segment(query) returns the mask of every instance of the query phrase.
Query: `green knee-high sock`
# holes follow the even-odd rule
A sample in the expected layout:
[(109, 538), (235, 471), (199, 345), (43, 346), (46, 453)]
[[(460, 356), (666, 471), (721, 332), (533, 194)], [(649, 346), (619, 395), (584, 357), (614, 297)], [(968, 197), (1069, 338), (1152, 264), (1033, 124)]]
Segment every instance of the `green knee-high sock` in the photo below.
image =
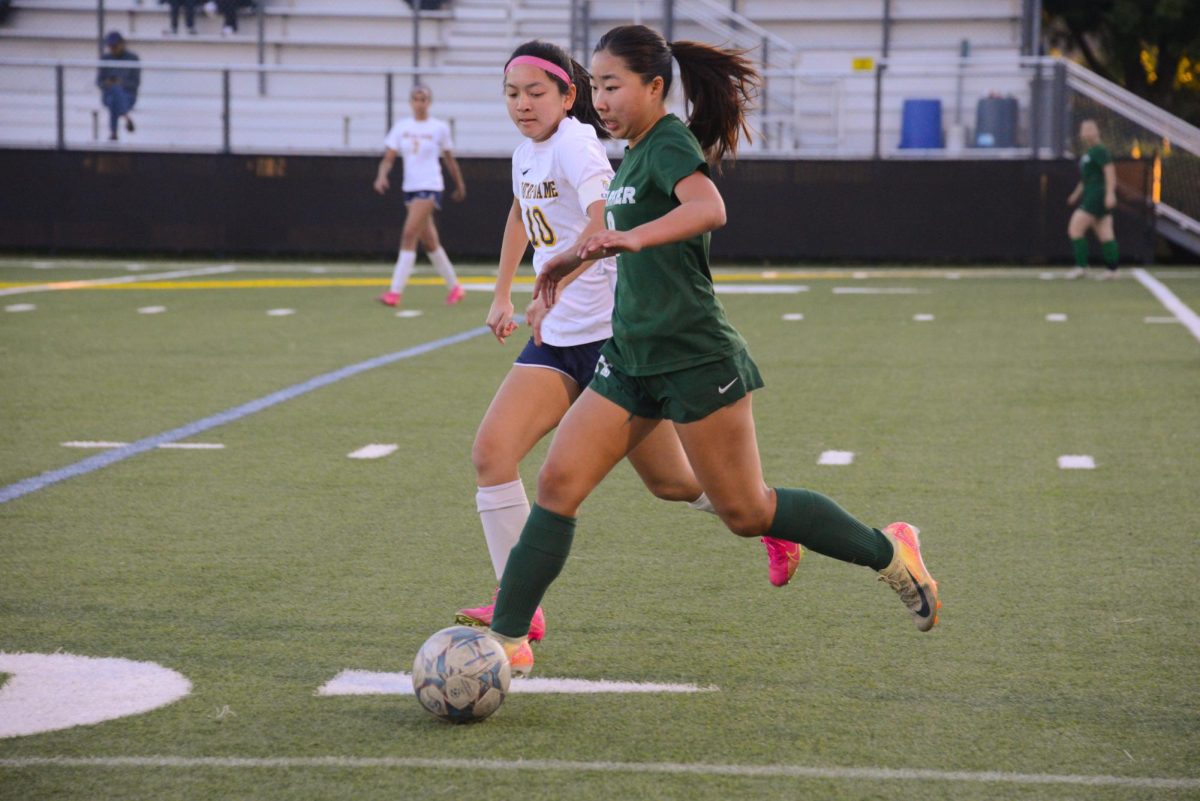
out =
[(802, 489), (776, 488), (777, 510), (768, 534), (776, 538), (799, 543), (812, 550), (840, 560), (881, 570), (889, 565), (894, 555), (892, 545), (882, 533), (858, 521), (831, 499), (819, 493)]
[(523, 637), (528, 633), (531, 620), (547, 589), (560, 572), (570, 551), (576, 522), (574, 518), (556, 514), (534, 504), (531, 510), (518, 542), (508, 557), (496, 601), (492, 626), (492, 630), (509, 637)]
[(1106, 266), (1111, 270), (1117, 270), (1119, 265), (1119, 251), (1116, 239), (1102, 243), (1102, 253)]
[(1088, 247), (1087, 240), (1083, 238), (1070, 240), (1074, 256), (1075, 264), (1077, 267), (1086, 268), (1088, 265)]

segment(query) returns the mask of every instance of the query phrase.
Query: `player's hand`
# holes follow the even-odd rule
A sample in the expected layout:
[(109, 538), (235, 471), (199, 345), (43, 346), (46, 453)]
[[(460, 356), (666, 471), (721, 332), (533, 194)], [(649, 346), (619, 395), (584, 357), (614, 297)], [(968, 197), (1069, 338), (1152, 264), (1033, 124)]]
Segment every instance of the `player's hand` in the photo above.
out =
[(1110, 193), (1105, 195), (1105, 208), (1109, 210), (1115, 209), (1117, 205), (1116, 197), (1115, 193)]
[(535, 281), (533, 292), (533, 300), (541, 299), (547, 311), (552, 308), (557, 301), (558, 293), (558, 284), (581, 264), (581, 260), (568, 250), (558, 254), (549, 260), (542, 268)]
[(491, 305), (486, 321), (487, 326), (502, 345), (506, 340), (519, 326), (513, 320), (514, 307), (511, 301), (503, 301), (496, 298)]
[(455, 188), (451, 194), (451, 200), (455, 202), (462, 202), (466, 197), (466, 191), (465, 186), (460, 185)]
[(538, 298), (531, 301), (525, 311), (526, 323), (532, 328), (534, 343), (539, 346), (542, 344), (542, 338), (541, 331), (542, 323), (548, 314), (549, 310), (544, 303), (544, 298)]
[(378, 176), (373, 185), (374, 191), (383, 196), (390, 188), (390, 183), (387, 176)]
[(592, 235), (577, 248), (577, 255), (582, 260), (587, 260), (607, 258), (625, 252), (637, 252), (641, 250), (641, 243), (627, 231), (608, 230)]

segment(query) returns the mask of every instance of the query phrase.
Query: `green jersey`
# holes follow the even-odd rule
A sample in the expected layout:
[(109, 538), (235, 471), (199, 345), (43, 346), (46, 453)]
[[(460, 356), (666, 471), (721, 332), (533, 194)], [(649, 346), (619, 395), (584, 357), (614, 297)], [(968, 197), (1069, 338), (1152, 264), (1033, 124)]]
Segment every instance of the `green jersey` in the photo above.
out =
[[(716, 297), (709, 267), (709, 233), (617, 256), (618, 275), (613, 314), (613, 335), (602, 351), (608, 362), (630, 376), (644, 376), (666, 373), (719, 360), (745, 349), (745, 342), (728, 321), (723, 307)], [(610, 183), (606, 203), (606, 221), (609, 229), (626, 231), (661, 217), (680, 205), (673, 188), (683, 179), (698, 171), (708, 175), (708, 167), (696, 138), (676, 116), (669, 114), (660, 119), (636, 147), (626, 149), (625, 156)]]
[(1108, 150), (1101, 144), (1095, 144), (1080, 159), (1079, 163), (1083, 190), (1080, 207), (1096, 216), (1102, 216), (1108, 213), (1104, 203), (1106, 188), (1104, 173), (1104, 167), (1111, 163), (1111, 157)]

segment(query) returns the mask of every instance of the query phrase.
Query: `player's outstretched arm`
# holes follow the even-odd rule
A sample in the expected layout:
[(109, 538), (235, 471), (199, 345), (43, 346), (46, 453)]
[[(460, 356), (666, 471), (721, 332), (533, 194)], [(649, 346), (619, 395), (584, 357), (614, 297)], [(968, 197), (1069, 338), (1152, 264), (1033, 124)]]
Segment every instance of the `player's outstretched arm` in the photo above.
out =
[(383, 196), (390, 188), (389, 175), (394, 165), (397, 155), (397, 151), (389, 148), (386, 151), (377, 168), (377, 175), (373, 185), (375, 191)]
[(455, 188), (451, 195), (451, 199), (456, 202), (460, 202), (466, 198), (466, 189), (460, 166), (450, 150), (444, 150), (442, 153), (442, 158), (454, 184)]
[(513, 279), (528, 245), (526, 233), (522, 223), (519, 201), (514, 198), (505, 226), (493, 301), (487, 317), (486, 323), (501, 344), (518, 326), (513, 320), (514, 309), (511, 299), (511, 290)]
[(1081, 180), (1076, 186), (1068, 197), (1066, 202), (1068, 206), (1074, 206), (1079, 200), (1083, 191), (1083, 185)]
[(719, 191), (708, 177), (700, 172), (695, 172), (677, 182), (673, 191), (681, 203), (665, 215), (628, 231), (604, 231), (588, 239), (578, 250), (580, 258), (602, 258), (624, 252), (638, 252), (642, 249), (685, 240), (722, 227), (726, 221), (725, 205)]

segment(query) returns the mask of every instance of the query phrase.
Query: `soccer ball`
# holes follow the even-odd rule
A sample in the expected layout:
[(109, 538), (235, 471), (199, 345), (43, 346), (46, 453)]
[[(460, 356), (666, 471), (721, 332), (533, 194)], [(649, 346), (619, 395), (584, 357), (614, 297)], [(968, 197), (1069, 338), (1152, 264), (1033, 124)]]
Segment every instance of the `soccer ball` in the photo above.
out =
[(500, 644), (480, 629), (466, 626), (453, 626), (438, 631), (425, 642), (415, 657), (412, 676), (413, 690), (420, 704), (435, 717), (454, 723), (465, 723), (483, 720), (498, 709), (509, 690), (511, 673), (509, 662)]

